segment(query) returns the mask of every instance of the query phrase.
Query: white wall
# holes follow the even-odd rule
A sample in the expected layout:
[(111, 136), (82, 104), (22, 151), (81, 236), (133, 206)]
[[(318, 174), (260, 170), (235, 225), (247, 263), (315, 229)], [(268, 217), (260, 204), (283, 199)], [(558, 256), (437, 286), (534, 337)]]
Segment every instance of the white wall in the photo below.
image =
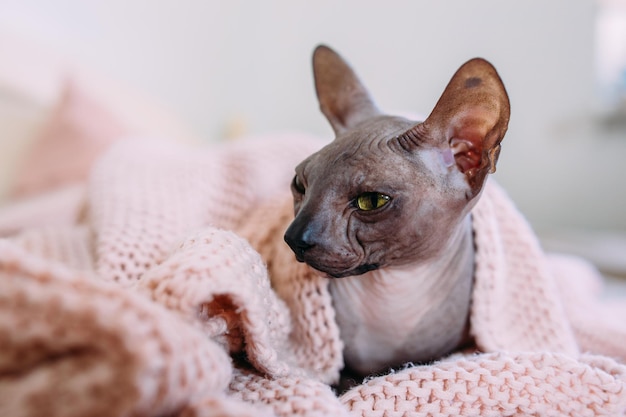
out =
[(317, 109), (310, 70), (310, 53), (320, 41), (336, 48), (351, 62), (383, 108), (428, 113), (453, 72), (464, 60), (481, 55), (494, 63), (507, 86), (512, 104), (512, 118), (496, 175), (537, 229), (594, 228), (626, 231), (626, 131), (608, 132), (594, 122), (593, 28), (595, 7), (591, 0), (552, 0), (515, 2), (495, 0), (456, 0), (442, 1), (388, 0), (384, 2), (270, 0), (266, 1), (134, 0), (83, 1), (77, 0), (0, 0), (0, 23), (45, 37), (47, 41), (121, 80), (151, 93), (175, 109), (206, 139), (219, 138), (231, 122), (244, 120), (250, 131), (303, 130), (328, 136), (331, 132)]

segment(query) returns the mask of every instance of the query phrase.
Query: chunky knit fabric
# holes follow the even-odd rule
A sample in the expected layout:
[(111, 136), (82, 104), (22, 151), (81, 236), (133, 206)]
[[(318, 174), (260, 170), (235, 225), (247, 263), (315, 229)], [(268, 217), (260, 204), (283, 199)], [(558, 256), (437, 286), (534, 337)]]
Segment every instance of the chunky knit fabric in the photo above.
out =
[(294, 213), (287, 189), (296, 163), (322, 144), (297, 134), (206, 149), (195, 149), (150, 141), (127, 141), (112, 149), (95, 167), (83, 195), (67, 212), (82, 214), (76, 222), (33, 221), (37, 209), (46, 220), (47, 207), (38, 202), (21, 225), (12, 210), (12, 221), (0, 242), (0, 416), (176, 416), (187, 417), (222, 416), (563, 416), (626, 415), (626, 302), (604, 302), (596, 295), (602, 282), (595, 270), (579, 259), (545, 255), (528, 225), (499, 186), (490, 181), (472, 214), (476, 249), (476, 272), (471, 314), (471, 331), (476, 343), (473, 352), (460, 352), (433, 364), (406, 367), (368, 380), (338, 397), (329, 386), (339, 379), (343, 349), (326, 280), (296, 260), (281, 238)]

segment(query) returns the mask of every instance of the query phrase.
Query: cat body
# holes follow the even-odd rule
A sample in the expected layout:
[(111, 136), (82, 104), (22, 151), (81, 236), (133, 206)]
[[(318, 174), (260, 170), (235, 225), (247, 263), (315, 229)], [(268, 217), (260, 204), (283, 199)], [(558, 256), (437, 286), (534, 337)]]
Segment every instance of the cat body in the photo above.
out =
[(313, 62), (317, 93), (321, 109), (333, 127), (336, 137), (332, 142), (299, 164), (291, 186), (294, 199), (295, 217), (284, 236), (298, 260), (325, 274), (331, 281), (329, 285), (345, 350), (344, 355), (347, 366), (358, 374), (367, 375), (409, 362), (424, 362), (439, 358), (467, 343), (474, 255), (470, 212), (478, 200), (488, 173), (494, 171), (502, 139), (507, 129), (510, 111), (508, 97), (497, 72), (487, 61), (478, 58), (468, 61), (455, 74), (431, 114), (422, 122), (384, 114), (375, 106), (367, 91), (345, 61), (328, 47), (320, 46), (315, 50)]

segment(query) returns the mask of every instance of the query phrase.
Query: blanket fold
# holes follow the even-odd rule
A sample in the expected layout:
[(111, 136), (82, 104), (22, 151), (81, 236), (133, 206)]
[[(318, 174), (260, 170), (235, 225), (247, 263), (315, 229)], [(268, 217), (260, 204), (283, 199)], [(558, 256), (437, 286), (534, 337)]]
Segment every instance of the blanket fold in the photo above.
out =
[(369, 379), (337, 398), (328, 384), (337, 383), (343, 363), (341, 340), (326, 279), (295, 259), (282, 237), (293, 216), (291, 198), (287, 192), (295, 164), (324, 143), (292, 134), (266, 141), (255, 140), (208, 150), (170, 144), (157, 146), (154, 141), (124, 141), (98, 162), (85, 189), (83, 215), (77, 224), (45, 225), (23, 229), (0, 241), (0, 415), (20, 416), (293, 416), (401, 415), (418, 416), (626, 415), (626, 303), (619, 299), (608, 303), (595, 294), (602, 277), (586, 262), (569, 257), (545, 255), (526, 221), (503, 191), (491, 180), (472, 214), (476, 252), (475, 284), (470, 315), (476, 352), (460, 352), (432, 364), (411, 366)]
[(232, 372), (228, 355), (194, 328), (176, 320), (162, 307), (137, 294), (97, 280), (92, 276), (77, 273), (58, 264), (33, 257), (8, 242), (0, 242), (0, 353), (0, 415), (17, 417), (42, 415), (57, 416), (161, 415), (181, 409), (187, 401), (225, 388)]
[[(178, 314), (186, 321), (202, 330), (205, 335), (218, 342), (231, 354), (246, 352), (249, 359), (258, 370), (275, 377), (288, 375), (290, 366), (284, 361), (290, 358), (284, 347), (291, 326), (285, 305), (270, 289), (268, 277), (260, 256), (242, 239), (233, 233), (209, 228), (200, 231), (188, 238), (161, 264), (147, 272), (138, 282), (138, 288), (149, 293), (153, 300)], [(277, 350), (284, 354), (279, 359)], [(256, 296), (260, 291), (265, 297)]]
[[(487, 352), (504, 350), (533, 351), (541, 350), (566, 353), (574, 356), (578, 354), (578, 346), (563, 307), (558, 288), (546, 257), (540, 247), (539, 242), (524, 218), (514, 206), (503, 190), (492, 181), (488, 181), (483, 194), (472, 212), (475, 248), (475, 279), (470, 317), (470, 330), (480, 350)], [(583, 274), (596, 272), (588, 269), (579, 271)]]

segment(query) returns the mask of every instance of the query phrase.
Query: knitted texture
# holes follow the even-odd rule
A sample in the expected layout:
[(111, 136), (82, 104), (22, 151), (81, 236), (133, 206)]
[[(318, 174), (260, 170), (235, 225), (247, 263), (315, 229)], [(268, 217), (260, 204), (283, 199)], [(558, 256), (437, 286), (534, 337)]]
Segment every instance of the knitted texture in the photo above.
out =
[(475, 261), (475, 289), (472, 300), (471, 329), (479, 348), (487, 352), (503, 350), (541, 350), (562, 352), (574, 355), (578, 354), (578, 347), (563, 308), (558, 289), (551, 273), (547, 259), (543, 255), (538, 241), (529, 226), (502, 190), (490, 182), (472, 214), (476, 250)]
[(0, 415), (13, 417), (46, 415), (54, 416), (160, 415), (177, 410), (188, 401), (225, 388), (230, 378), (231, 370), (229, 358), (225, 352), (195, 329), (177, 320), (164, 308), (139, 295), (75, 272), (55, 263), (42, 261), (5, 242), (0, 242), (0, 343), (2, 354), (0, 358)]
[(484, 417), (519, 416), (612, 416), (623, 415), (626, 405), (626, 396), (624, 392), (625, 367), (609, 359), (583, 356), (576, 360), (566, 355), (554, 353), (491, 353), (439, 362), (429, 366), (415, 367), (382, 377), (372, 379), (342, 396), (341, 400), (350, 409), (365, 416), (408, 415), (433, 416), (480, 416)]
[(72, 225), (37, 224), (37, 228), (10, 227), (21, 232), (0, 241), (0, 415), (15, 416), (314, 416), (550, 416), (625, 415), (626, 407), (626, 337), (626, 303), (601, 301), (591, 289), (598, 289), (601, 281), (594, 269), (581, 260), (545, 255), (531, 229), (503, 191), (490, 181), (472, 214), (476, 249), (476, 271), (470, 322), (477, 349), (472, 353), (457, 353), (434, 364), (407, 367), (369, 380), (336, 398), (329, 385), (337, 381), (343, 364), (341, 340), (326, 279), (295, 259), (281, 237), (294, 215), (288, 188), (295, 165), (322, 143), (296, 134), (200, 150), (152, 141), (125, 141), (111, 150), (95, 166), (86, 190), (83, 220)]

